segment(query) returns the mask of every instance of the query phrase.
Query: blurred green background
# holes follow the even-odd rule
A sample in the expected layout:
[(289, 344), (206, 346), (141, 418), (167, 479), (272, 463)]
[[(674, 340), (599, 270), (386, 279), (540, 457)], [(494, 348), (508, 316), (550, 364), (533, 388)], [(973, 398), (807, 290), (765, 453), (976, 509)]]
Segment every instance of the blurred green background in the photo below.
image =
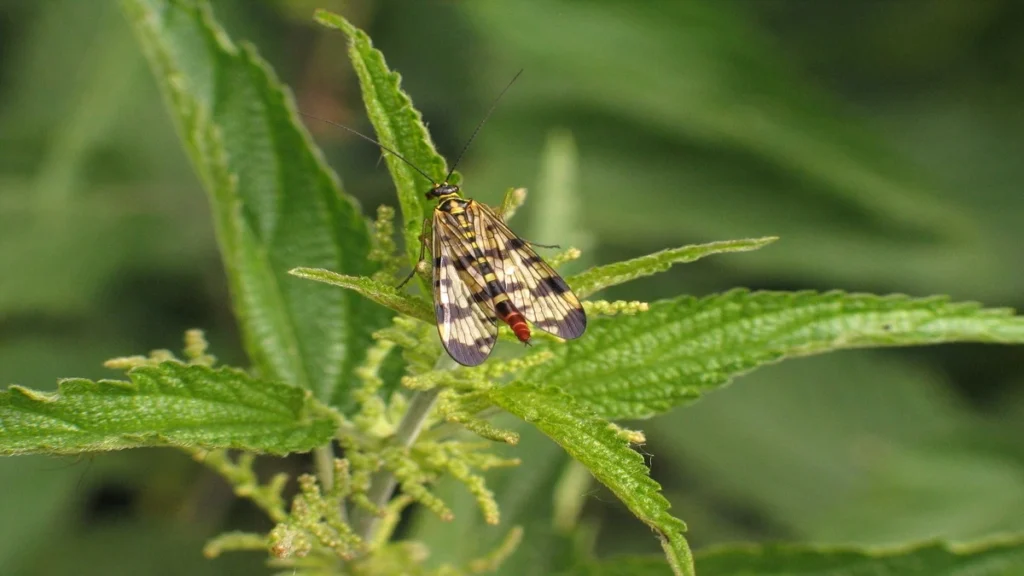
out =
[[(685, 293), (701, 295), (735, 286), (936, 294), (1024, 308), (1024, 193), (1024, 5), (1016, 0), (893, 2), (777, 0), (394, 2), (319, 0), (213, 0), (217, 15), (235, 39), (252, 41), (295, 93), (300, 109), (370, 132), (341, 36), (311, 23), (315, 6), (339, 11), (369, 32), (420, 108), (442, 153), (454, 156), (498, 92), (520, 67), (525, 69), (460, 166), (471, 196), (495, 204), (507, 186), (537, 187), (545, 142), (555, 130), (571, 130), (578, 152), (579, 238), (590, 239), (587, 261), (602, 263), (689, 243), (776, 234), (782, 240), (756, 253), (717, 257), (613, 290), (609, 298), (653, 300)], [(203, 327), (221, 361), (243, 364), (205, 196), (180, 146), (153, 80), (116, 3), (108, 0), (0, 0), (0, 373), (4, 382), (51, 390), (60, 377), (115, 377), (100, 366), (108, 357), (179, 347), (184, 329)], [(759, 371), (685, 409), (631, 426), (646, 430), (653, 471), (698, 548), (726, 542), (775, 540), (883, 544), (939, 537), (962, 540), (1024, 528), (1024, 350), (960, 344), (925, 349), (851, 352), (789, 362)], [(257, 554), (202, 560), (203, 539), (226, 529), (266, 530), (270, 525), (214, 476), (171, 449), (72, 458), (26, 457), (0, 459), (0, 574), (258, 574), (267, 572)], [(527, 525), (527, 540), (504, 573), (561, 566), (592, 544), (602, 555), (657, 550), (652, 533), (594, 485), (579, 484), (557, 449), (527, 434), (522, 470), (494, 475), (506, 521)], [(308, 126), (366, 214), (395, 197), (378, 151), (335, 127)], [(500, 538), (506, 528), (483, 528), (464, 492), (449, 489), (459, 518), (451, 525), (410, 517), (401, 533), (432, 542), (437, 561), (469, 557)], [(512, 226), (538, 242), (565, 242), (529, 209), (542, 203), (535, 194)], [(583, 504), (576, 532), (549, 518), (557, 484)], [(301, 470), (305, 459), (266, 463)]]

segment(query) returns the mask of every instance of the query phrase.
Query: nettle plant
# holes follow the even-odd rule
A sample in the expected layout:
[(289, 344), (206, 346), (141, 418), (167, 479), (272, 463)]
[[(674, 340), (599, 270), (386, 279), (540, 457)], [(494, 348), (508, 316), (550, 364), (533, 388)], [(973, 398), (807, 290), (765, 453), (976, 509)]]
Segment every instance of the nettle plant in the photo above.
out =
[[(839, 573), (855, 565), (874, 574), (940, 574), (955, 567), (983, 572), (1021, 550), (1018, 545), (994, 544), (962, 550), (936, 544), (886, 553), (779, 546), (719, 548), (693, 557), (684, 537), (685, 524), (673, 515), (637, 448), (645, 436), (613, 422), (648, 418), (685, 404), (755, 368), (785, 359), (847, 348), (917, 345), (956, 341), (1024, 342), (1024, 321), (1009, 311), (939, 298), (737, 290), (701, 298), (685, 296), (650, 303), (587, 301), (588, 332), (571, 344), (539, 337), (530, 348), (507, 346), (479, 368), (458, 368), (442, 350), (436, 332), (428, 274), (420, 274), (418, 295), (395, 289), (401, 271), (418, 261), (420, 225), (433, 206), (422, 196), (431, 183), (394, 156), (384, 155), (400, 200), (403, 253), (392, 242), (394, 211), (381, 207), (376, 222), (366, 222), (303, 128), (293, 100), (252, 47), (233, 45), (202, 0), (123, 0), (123, 7), (151, 64), (188, 153), (208, 193), (249, 367), (216, 366), (200, 331), (188, 332), (182, 358), (165, 351), (110, 360), (106, 366), (126, 371), (126, 380), (64, 380), (55, 394), (13, 386), (0, 396), (0, 449), (6, 454), (69, 454), (158, 446), (183, 449), (224, 477), (239, 497), (253, 501), (276, 525), (268, 534), (230, 533), (213, 539), (204, 551), (211, 557), (228, 550), (265, 550), (282, 574), (466, 574), (493, 571), (514, 551), (523, 531), (514, 525), (494, 551), (464, 565), (428, 566), (425, 546), (392, 537), (403, 510), (415, 503), (448, 520), (454, 513), (434, 489), (440, 478), (452, 477), (473, 495), (486, 523), (500, 524), (500, 509), (481, 472), (531, 463), (495, 449), (517, 443), (518, 434), (493, 423), (493, 416), (508, 412), (547, 435), (618, 498), (661, 542), (663, 557), (583, 558), (571, 574), (722, 574)], [(415, 108), (367, 36), (339, 16), (318, 11), (317, 20), (346, 34), (366, 108), (380, 141), (432, 175), (447, 173)], [(683, 247), (587, 270), (566, 280), (580, 297), (716, 253), (755, 250), (775, 240), (762, 238)], [(283, 474), (261, 481), (252, 469), (256, 454), (282, 455), (312, 451), (316, 470), (293, 479)], [(508, 217), (524, 199), (522, 191), (512, 191), (501, 211)], [(550, 259), (555, 266), (579, 254), (571, 249)], [(506, 328), (501, 339), (515, 341)]]

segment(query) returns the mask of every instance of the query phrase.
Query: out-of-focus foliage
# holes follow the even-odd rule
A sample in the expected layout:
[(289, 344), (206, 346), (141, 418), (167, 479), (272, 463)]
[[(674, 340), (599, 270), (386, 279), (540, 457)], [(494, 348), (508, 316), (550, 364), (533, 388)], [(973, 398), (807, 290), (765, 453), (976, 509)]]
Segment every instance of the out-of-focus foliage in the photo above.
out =
[[(854, 576), (867, 573), (877, 576), (951, 576), (967, 573), (978, 576), (1002, 576), (1016, 573), (1024, 559), (1024, 546), (1018, 539), (1003, 539), (970, 546), (952, 546), (932, 544), (915, 547), (878, 550), (848, 549), (833, 547), (807, 547), (784, 545), (747, 546), (712, 550), (698, 557), (697, 568), (702, 576), (782, 576), (790, 574), (805, 576)], [(604, 563), (580, 567), (559, 576), (668, 576), (670, 572), (660, 556), (623, 556)]]
[[(1024, 306), (1021, 261), (1024, 165), (1024, 69), (1019, 64), (1024, 12), (1016, 1), (893, 3), (733, 0), (641, 3), (519, 0), (455, 3), (406, 1), (220, 0), (214, 8), (234, 37), (252, 41), (294, 91), (301, 109), (369, 131), (342, 37), (312, 24), (313, 7), (337, 10), (368, 30), (417, 102), (441, 150), (452, 159), (497, 93), (519, 68), (526, 68), (461, 164), (469, 194), (493, 204), (510, 185), (539, 189), (543, 146), (553, 128), (571, 130), (580, 167), (577, 188), (584, 201), (573, 223), (594, 240), (587, 259), (598, 264), (689, 243), (772, 235), (782, 239), (752, 256), (715, 259), (611, 291), (609, 297), (646, 300), (736, 286), (942, 293), (995, 306)], [(0, 291), (0, 359), (3, 381), (39, 387), (62, 376), (113, 377), (98, 362), (126, 351), (169, 346), (187, 327), (203, 326), (222, 361), (242, 363), (208, 206), (127, 25), (113, 2), (0, 0), (0, 262), (6, 272)], [(893, 543), (936, 537), (959, 539), (1024, 528), (1023, 352), (971, 345), (896, 352), (854, 352), (796, 361), (757, 372), (687, 408), (644, 423), (654, 472), (695, 547), (737, 540), (789, 539), (833, 543)], [(165, 451), (103, 455), (83, 460), (30, 457), (0, 460), (0, 485), (17, 498), (0, 498), (0, 571), (6, 574), (137, 574), (161, 564), (189, 574), (265, 574), (261, 559), (233, 554), (213, 562), (193, 561), (204, 537), (226, 528), (250, 526), (255, 514), (183, 456)], [(524, 566), (566, 567), (575, 550), (595, 543), (603, 554), (653, 552), (654, 541), (610, 496), (590, 486), (568, 494), (584, 503), (573, 534), (547, 520), (567, 496), (551, 489), (572, 474), (547, 441), (537, 438), (523, 465), (496, 484), (506, 519), (527, 526), (526, 540), (502, 573), (521, 573)], [(376, 149), (341, 130), (309, 124), (366, 214), (396, 198)], [(480, 527), (471, 497), (455, 489), (450, 497), (456, 519), (441, 536), (434, 521), (418, 519), (404, 530), (429, 541), (438, 561), (472, 557), (508, 529)], [(532, 241), (565, 243), (530, 207), (515, 222)]]

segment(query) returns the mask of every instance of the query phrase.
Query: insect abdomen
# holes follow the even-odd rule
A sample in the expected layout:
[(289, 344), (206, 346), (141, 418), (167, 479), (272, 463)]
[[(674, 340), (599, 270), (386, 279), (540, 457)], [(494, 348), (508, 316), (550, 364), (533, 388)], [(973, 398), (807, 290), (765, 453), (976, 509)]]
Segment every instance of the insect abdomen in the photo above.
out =
[(509, 325), (518, 340), (525, 343), (529, 341), (531, 335), (530, 330), (523, 315), (518, 311), (508, 299), (495, 303), (495, 309), (498, 314), (500, 319)]

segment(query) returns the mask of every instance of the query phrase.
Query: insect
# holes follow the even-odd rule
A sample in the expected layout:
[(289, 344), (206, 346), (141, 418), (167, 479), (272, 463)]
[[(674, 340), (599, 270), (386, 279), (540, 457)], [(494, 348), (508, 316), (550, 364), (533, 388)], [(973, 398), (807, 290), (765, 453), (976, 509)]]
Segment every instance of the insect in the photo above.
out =
[[(446, 351), (458, 363), (468, 366), (479, 365), (489, 356), (497, 339), (499, 321), (508, 325), (519, 341), (529, 345), (531, 334), (527, 319), (540, 329), (564, 339), (573, 339), (582, 335), (586, 327), (586, 316), (579, 300), (564, 280), (535, 251), (532, 244), (515, 234), (491, 208), (474, 200), (463, 197), (459, 186), (448, 183), (458, 162), (500, 99), (519, 75), (518, 73), (496, 100), (475, 130), (446, 177), (439, 183), (424, 171), (396, 152), (371, 138), (339, 124), (335, 124), (375, 144), (404, 162), (430, 181), (433, 186), (425, 193), (427, 200), (437, 200), (432, 219), (424, 220), (419, 261), (425, 261), (425, 251), (429, 236), (433, 261), (433, 301), (439, 336)], [(416, 267), (398, 287), (404, 286), (415, 275)]]
[(426, 198), (439, 200), (432, 217), (433, 292), (435, 312), (440, 338), (448, 354), (460, 364), (472, 366), (482, 363), (490, 353), (498, 335), (498, 320), (506, 323), (521, 342), (529, 343), (531, 334), (527, 319), (540, 329), (565, 339), (573, 339), (582, 335), (586, 327), (586, 316), (578, 299), (567, 284), (534, 250), (529, 243), (511, 231), (497, 214), (484, 204), (461, 197), (459, 187), (446, 182), (432, 186)]

